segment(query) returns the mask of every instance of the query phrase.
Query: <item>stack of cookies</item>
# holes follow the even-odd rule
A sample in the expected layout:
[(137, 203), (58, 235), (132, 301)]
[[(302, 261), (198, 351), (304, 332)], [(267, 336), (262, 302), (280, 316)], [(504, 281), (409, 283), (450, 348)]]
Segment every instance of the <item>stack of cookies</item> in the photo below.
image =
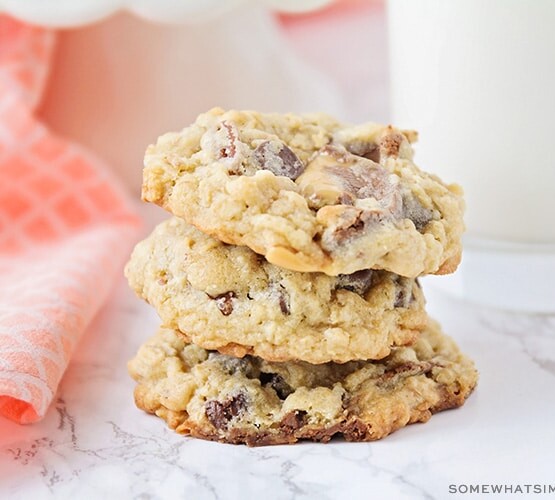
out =
[(300, 439), (327, 441), (337, 433), (352, 441), (376, 440), (410, 423), (427, 421), (433, 413), (462, 405), (478, 381), (474, 365), (426, 314), (424, 297), (417, 276), (454, 272), (460, 260), (464, 205), (460, 189), (418, 169), (412, 161), (415, 133), (373, 123), (349, 127), (325, 115), (283, 115), (213, 109), (181, 132), (165, 134), (146, 152), (142, 198), (171, 212), (173, 217), (159, 225), (149, 237), (137, 245), (125, 272), (133, 290), (156, 309), (164, 325), (139, 351), (128, 367), (137, 384), (135, 396), (137, 406), (162, 418), (177, 432), (207, 439), (252, 445), (293, 443)]

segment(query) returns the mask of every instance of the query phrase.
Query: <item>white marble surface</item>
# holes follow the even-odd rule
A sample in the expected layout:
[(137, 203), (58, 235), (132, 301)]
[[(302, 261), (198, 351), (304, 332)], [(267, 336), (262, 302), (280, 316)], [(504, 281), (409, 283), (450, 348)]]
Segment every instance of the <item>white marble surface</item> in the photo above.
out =
[(357, 444), (334, 440), (328, 444), (303, 444), (252, 449), (185, 438), (170, 432), (162, 421), (136, 410), (132, 398), (133, 383), (126, 373), (126, 362), (158, 325), (155, 314), (129, 292), (122, 279), (112, 298), (85, 335), (61, 385), (56, 401), (43, 422), (25, 427), (0, 420), (0, 498), (19, 499), (62, 498), (147, 498), (228, 499), (348, 498), (437, 499), (458, 497), (448, 493), (449, 484), (504, 483), (538, 484), (554, 483), (555, 445), (555, 390), (555, 317), (519, 315), (492, 311), (456, 302), (427, 286), (429, 309), (477, 362), (481, 375), (480, 385), (463, 408), (435, 415), (428, 423), (408, 427), (379, 442)]

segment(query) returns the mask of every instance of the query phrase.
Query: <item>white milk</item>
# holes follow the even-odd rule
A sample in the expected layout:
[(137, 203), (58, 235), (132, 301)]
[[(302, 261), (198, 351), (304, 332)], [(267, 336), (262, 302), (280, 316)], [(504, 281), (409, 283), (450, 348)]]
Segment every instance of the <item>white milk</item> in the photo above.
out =
[[(555, 290), (544, 282), (555, 280), (555, 0), (389, 0), (390, 55), (392, 83), (393, 121), (400, 126), (417, 129), (421, 135), (416, 147), (416, 162), (450, 182), (461, 183), (466, 194), (468, 236), (465, 243), (465, 258), (455, 285), (460, 295), (493, 305), (528, 310), (555, 311)], [(531, 277), (531, 270), (536, 268), (540, 275)]]

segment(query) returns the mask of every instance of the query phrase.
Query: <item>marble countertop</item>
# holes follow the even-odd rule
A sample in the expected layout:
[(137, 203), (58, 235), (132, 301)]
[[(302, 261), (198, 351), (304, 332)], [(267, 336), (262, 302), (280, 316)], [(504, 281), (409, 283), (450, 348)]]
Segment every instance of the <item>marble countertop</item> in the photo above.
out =
[(441, 321), (446, 331), (458, 340), (463, 349), (475, 359), (481, 374), (479, 386), (463, 408), (435, 415), (428, 423), (409, 426), (381, 441), (372, 443), (347, 443), (337, 439), (328, 444), (303, 443), (298, 445), (255, 448), (219, 444), (181, 437), (168, 430), (163, 422), (136, 409), (132, 400), (133, 383), (126, 373), (126, 361), (131, 358), (141, 342), (154, 332), (158, 322), (154, 313), (128, 290), (122, 278), (112, 298), (85, 335), (61, 385), (57, 398), (44, 421), (32, 426), (20, 426), (4, 420), (0, 421), (0, 497), (13, 499), (68, 498), (207, 499), (370, 498), (419, 499), (466, 498), (476, 495), (448, 493), (450, 488), (474, 484), (555, 484), (555, 426), (551, 423), (555, 412), (555, 317), (518, 315), (487, 310), (455, 301), (426, 285), (430, 313)]

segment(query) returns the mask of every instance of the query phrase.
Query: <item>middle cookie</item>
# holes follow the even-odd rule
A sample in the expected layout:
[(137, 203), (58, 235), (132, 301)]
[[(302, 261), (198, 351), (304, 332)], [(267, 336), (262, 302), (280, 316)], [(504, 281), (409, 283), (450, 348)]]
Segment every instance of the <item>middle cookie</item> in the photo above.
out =
[(238, 357), (251, 354), (270, 361), (300, 360), (315, 364), (365, 359), (381, 359), (389, 354), (392, 347), (412, 344), (427, 324), (424, 297), (417, 281), (383, 271), (362, 270), (350, 275), (328, 276), (322, 273), (303, 273), (287, 270), (271, 264), (261, 256), (245, 247), (227, 245), (201, 232), (177, 218), (172, 218), (159, 225), (148, 238), (137, 245), (125, 272), (131, 286), (139, 296), (154, 306), (166, 326), (180, 330), (189, 341), (209, 350), (215, 350)]

